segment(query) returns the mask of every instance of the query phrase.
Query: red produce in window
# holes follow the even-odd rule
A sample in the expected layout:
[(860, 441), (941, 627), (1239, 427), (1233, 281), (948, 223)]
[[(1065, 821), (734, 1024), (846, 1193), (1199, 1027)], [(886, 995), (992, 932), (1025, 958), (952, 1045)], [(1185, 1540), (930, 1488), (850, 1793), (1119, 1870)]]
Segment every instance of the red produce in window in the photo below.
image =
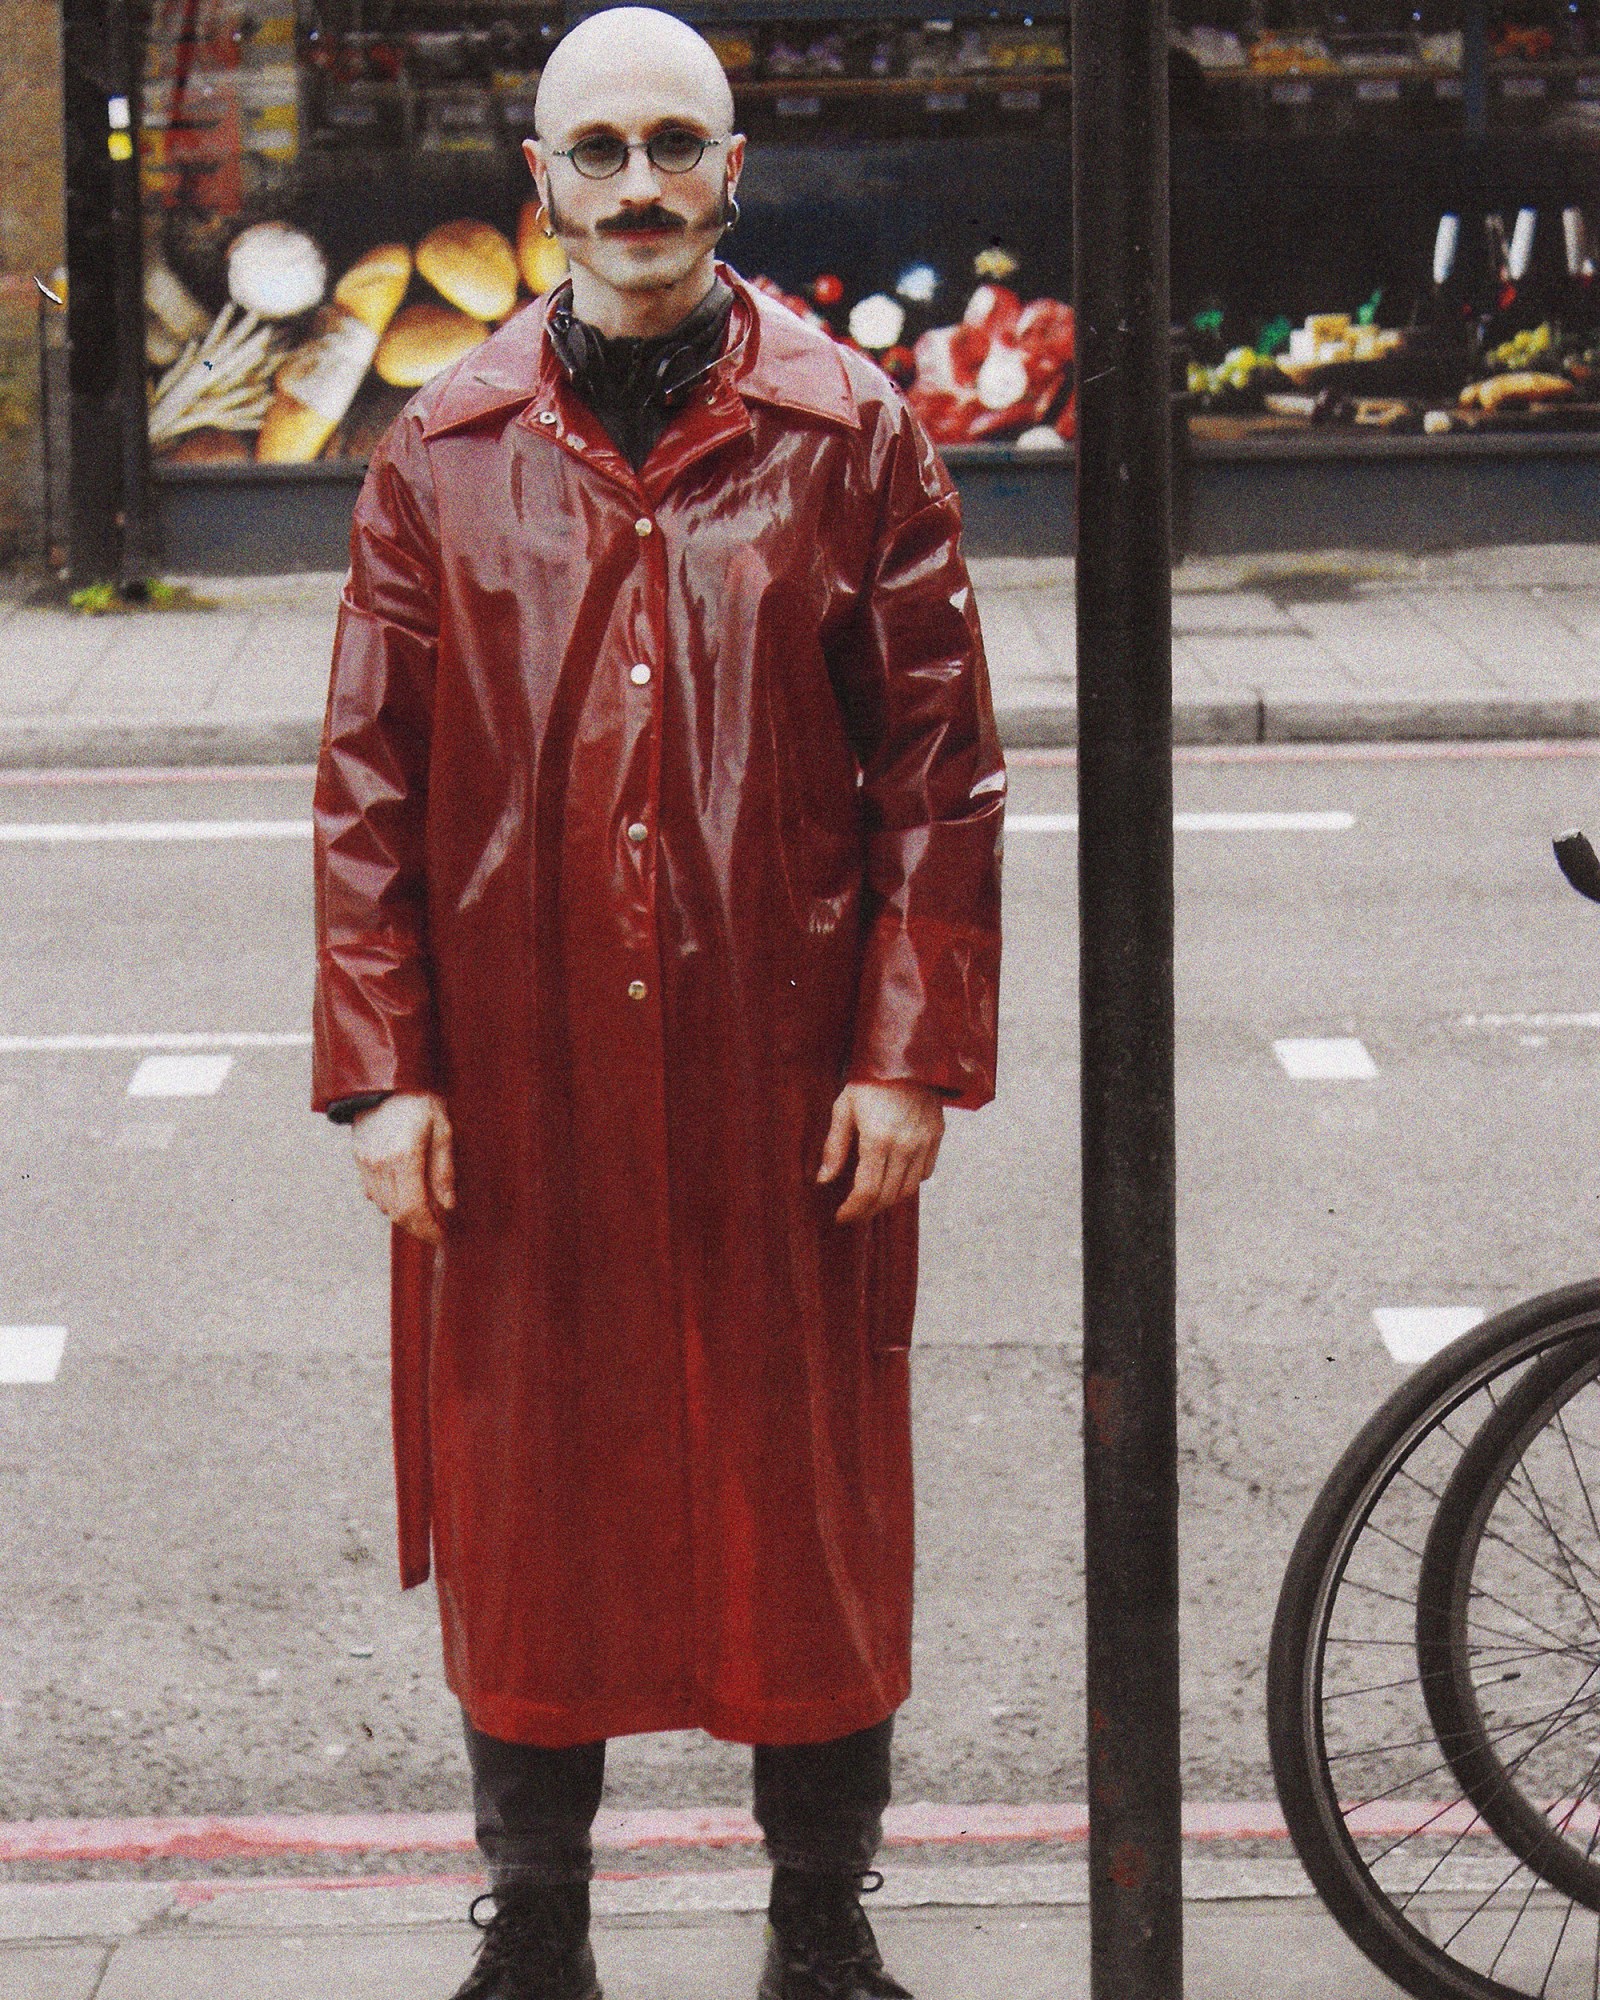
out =
[(906, 394), (936, 443), (963, 443), (1016, 431), (1043, 421), (1061, 393), (1075, 352), (1073, 308), (1058, 299), (1039, 298), (1024, 306), (1016, 293), (1001, 285), (983, 285), (976, 289), (958, 326), (928, 329), (915, 344), (916, 379)]

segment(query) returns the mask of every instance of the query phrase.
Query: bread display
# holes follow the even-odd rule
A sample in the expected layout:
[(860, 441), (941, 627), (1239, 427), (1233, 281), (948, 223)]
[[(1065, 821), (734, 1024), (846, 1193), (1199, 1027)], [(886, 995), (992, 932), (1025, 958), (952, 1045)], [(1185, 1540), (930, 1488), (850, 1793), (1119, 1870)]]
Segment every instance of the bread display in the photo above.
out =
[(412, 260), (407, 246), (388, 243), (366, 253), (338, 280), (331, 305), (318, 315), (311, 336), (285, 358), (274, 379), (274, 396), (264, 416), (257, 444), (257, 459), (266, 463), (305, 463), (315, 459), (347, 412), (374, 361), (380, 341), (410, 283)]
[(491, 224), (465, 218), (435, 227), (416, 247), (417, 272), (450, 304), (477, 321), (494, 322), (504, 319), (515, 307), (518, 278), (517, 259), (507, 238)]
[(373, 367), (380, 378), (394, 387), (418, 388), (488, 338), (488, 329), (482, 321), (450, 306), (422, 303), (406, 306), (394, 318), (378, 346)]

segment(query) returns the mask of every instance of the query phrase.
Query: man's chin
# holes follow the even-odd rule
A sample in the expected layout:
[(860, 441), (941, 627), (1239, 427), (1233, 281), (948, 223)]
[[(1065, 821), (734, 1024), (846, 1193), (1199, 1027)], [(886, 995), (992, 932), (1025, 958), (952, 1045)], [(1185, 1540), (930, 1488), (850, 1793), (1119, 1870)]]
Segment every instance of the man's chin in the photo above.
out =
[(619, 291), (649, 291), (667, 288), (688, 276), (702, 254), (699, 247), (686, 244), (681, 236), (675, 234), (655, 242), (640, 241), (632, 246), (610, 245), (597, 257), (586, 260), (593, 275)]

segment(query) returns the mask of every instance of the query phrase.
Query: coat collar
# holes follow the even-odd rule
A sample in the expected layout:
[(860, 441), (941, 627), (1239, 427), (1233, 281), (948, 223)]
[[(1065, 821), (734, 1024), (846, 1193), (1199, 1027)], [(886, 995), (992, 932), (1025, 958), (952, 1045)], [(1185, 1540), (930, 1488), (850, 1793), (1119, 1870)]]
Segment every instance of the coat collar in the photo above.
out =
[[(731, 414), (730, 395), (855, 427), (859, 420), (858, 403), (831, 335), (809, 326), (787, 307), (750, 286), (735, 270), (718, 260), (715, 268), (734, 293), (722, 358), (711, 373), (711, 406)], [(590, 430), (578, 423), (575, 397), (549, 337), (547, 324), (557, 293), (528, 304), (451, 372), (423, 421), (423, 435), (430, 440), (495, 415), (518, 413), (518, 422), (536, 425), (544, 412), (553, 412), (562, 429)]]

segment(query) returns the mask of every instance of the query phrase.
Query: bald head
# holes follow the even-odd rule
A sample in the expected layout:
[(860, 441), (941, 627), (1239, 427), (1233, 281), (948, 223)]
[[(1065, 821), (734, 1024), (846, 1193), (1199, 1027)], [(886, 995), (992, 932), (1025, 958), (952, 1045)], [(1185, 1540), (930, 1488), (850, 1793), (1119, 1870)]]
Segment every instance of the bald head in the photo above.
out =
[(714, 134), (731, 131), (735, 107), (727, 78), (710, 44), (694, 29), (672, 15), (652, 7), (625, 5), (603, 10), (580, 21), (561, 38), (544, 65), (536, 97), (535, 124), (541, 141), (560, 145), (580, 123), (607, 115), (601, 104), (642, 89), (676, 115), (692, 117)]

